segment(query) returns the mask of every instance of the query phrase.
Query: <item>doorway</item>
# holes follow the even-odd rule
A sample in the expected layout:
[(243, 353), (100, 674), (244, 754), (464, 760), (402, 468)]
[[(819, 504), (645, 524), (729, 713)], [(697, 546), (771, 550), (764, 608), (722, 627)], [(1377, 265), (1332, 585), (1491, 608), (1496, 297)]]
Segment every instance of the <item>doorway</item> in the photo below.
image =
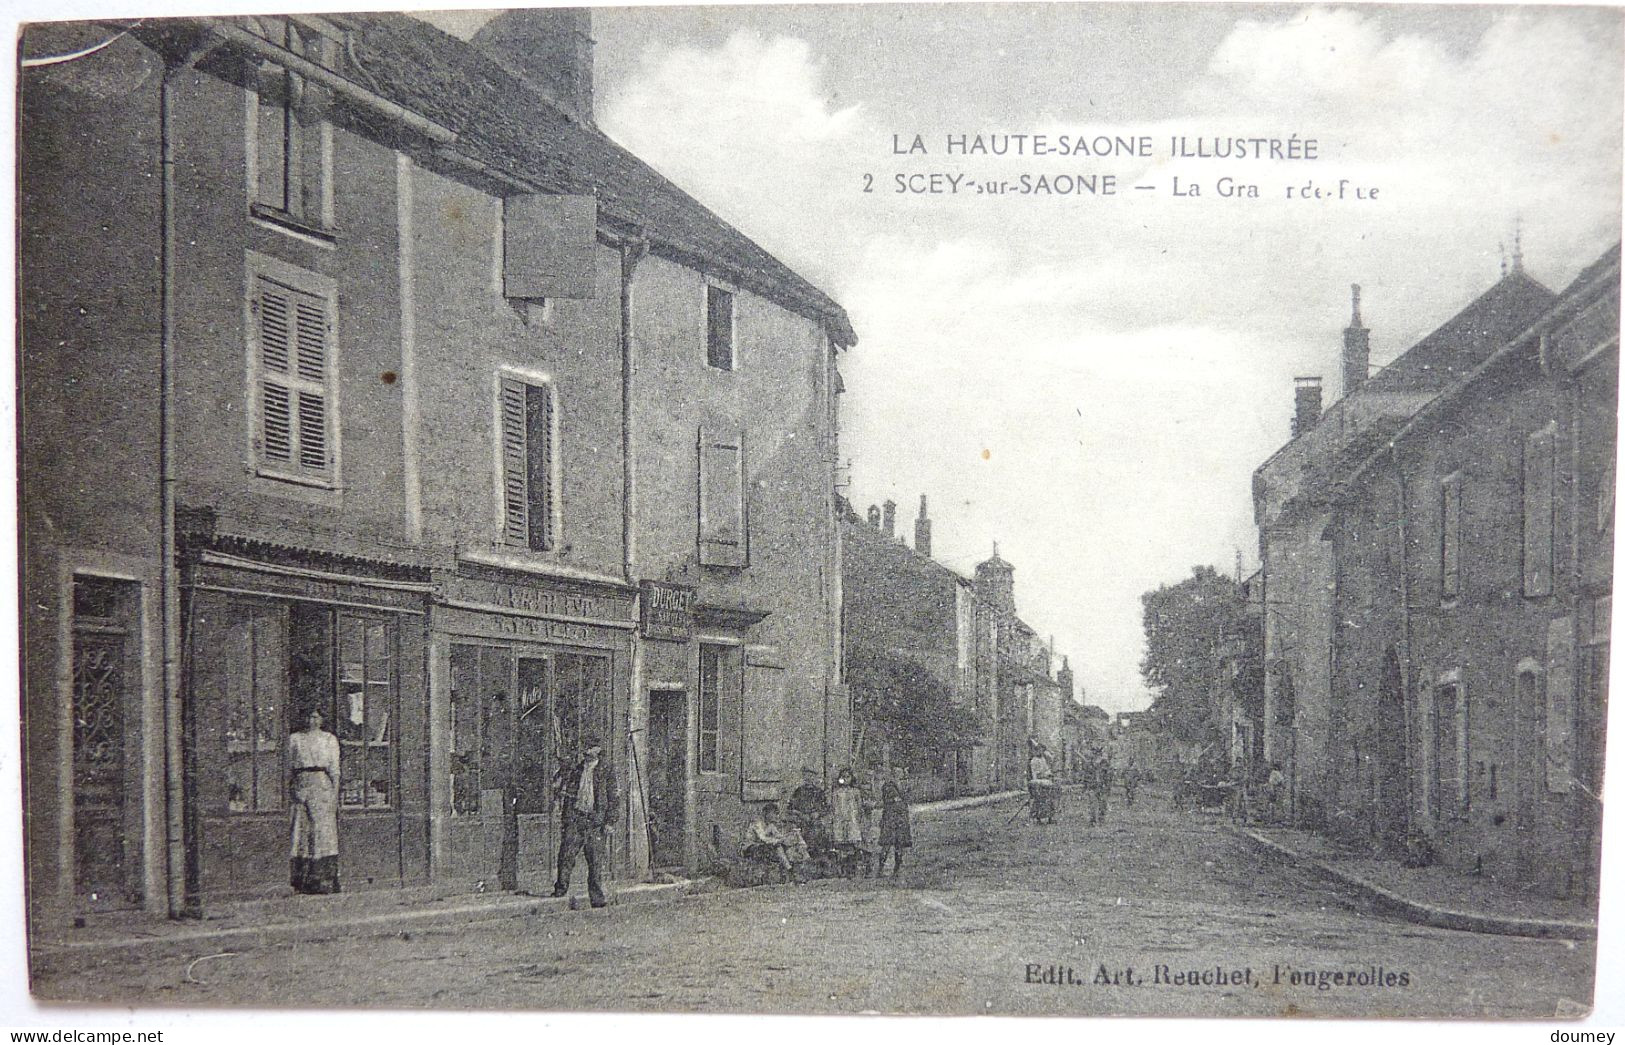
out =
[(684, 864), (685, 823), (688, 803), (687, 734), (687, 696), (683, 690), (651, 691), (649, 695), (648, 775), (648, 800), (652, 866), (660, 868), (681, 868)]
[(1408, 769), (1406, 763), (1407, 714), (1404, 697), (1403, 675), (1397, 654), (1391, 647), (1384, 660), (1377, 705), (1377, 744), (1379, 842), (1387, 852), (1398, 854), (1405, 853), (1409, 830), (1410, 802)]
[(140, 719), (132, 702), (130, 624), (137, 598), (136, 583), (81, 575), (74, 580), (71, 696), (74, 884), (79, 901), (94, 911), (134, 907), (142, 902), (139, 810), (129, 798), (137, 792), (135, 752), (140, 749), (134, 728)]

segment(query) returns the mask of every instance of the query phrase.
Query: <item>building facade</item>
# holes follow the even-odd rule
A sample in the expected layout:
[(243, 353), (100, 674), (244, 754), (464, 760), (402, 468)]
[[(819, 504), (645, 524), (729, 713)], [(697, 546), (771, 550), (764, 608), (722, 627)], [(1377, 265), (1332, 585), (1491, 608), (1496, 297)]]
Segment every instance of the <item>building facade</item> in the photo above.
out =
[[(286, 891), (286, 736), (315, 708), (340, 740), (340, 871), (347, 889), (428, 883), (536, 890), (550, 880), (558, 830), (549, 781), (591, 735), (603, 739), (627, 796), (610, 849), (618, 876), (726, 857), (749, 800), (780, 791), (801, 764), (826, 767), (849, 747), (849, 705), (840, 678), (840, 545), (833, 497), (838, 352), (856, 340), (836, 304), (592, 127), (590, 25), (584, 12), (556, 10), (501, 15), (469, 44), (397, 15), (146, 21), (83, 59), (29, 68), (21, 82), (21, 434), (28, 883), (34, 923), (115, 907), (184, 914), (212, 901)], [(25, 54), (67, 54), (127, 27), (82, 24), (30, 29)]]
[(1350, 470), (1340, 486), (1331, 543), (1336, 565), (1335, 704), (1331, 794), (1337, 832), (1392, 852), (1427, 858), (1554, 895), (1595, 895), (1611, 595), (1620, 277), (1617, 247), (1581, 274), (1546, 311), (1418, 413), (1379, 450)]
[(1264, 654), (1263, 760), (1280, 765), (1288, 787), (1290, 816), (1296, 822), (1319, 826), (1326, 822), (1333, 727), (1333, 649), (1335, 566), (1328, 531), (1334, 520), (1332, 494), (1337, 476), (1376, 449), (1424, 405), (1479, 364), (1553, 303), (1553, 295), (1516, 266), (1488, 291), (1381, 371), (1365, 380), (1371, 331), (1362, 324), (1356, 287), (1353, 316), (1344, 336), (1344, 389), (1340, 400), (1322, 412), (1320, 378), (1298, 378), (1291, 440), (1259, 467), (1252, 478), (1255, 519), (1259, 530)]

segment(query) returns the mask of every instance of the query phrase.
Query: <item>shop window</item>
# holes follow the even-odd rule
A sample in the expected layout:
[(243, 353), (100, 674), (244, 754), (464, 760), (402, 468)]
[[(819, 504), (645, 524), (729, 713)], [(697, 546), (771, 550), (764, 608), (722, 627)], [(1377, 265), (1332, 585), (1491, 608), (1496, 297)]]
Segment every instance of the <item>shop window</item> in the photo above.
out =
[(700, 772), (720, 772), (720, 734), (722, 677), (724, 673), (724, 660), (728, 651), (725, 647), (702, 644), (700, 648), (700, 677), (698, 711), (699, 723), (697, 764)]
[(708, 365), (715, 369), (729, 371), (735, 369), (736, 362), (735, 345), (735, 319), (734, 294), (726, 289), (707, 283), (706, 288), (705, 309)]
[(251, 255), (250, 344), (251, 393), (254, 422), (253, 448), (260, 475), (330, 487), (335, 482), (337, 454), (335, 360), (336, 294), (331, 281)]
[[(252, 213), (260, 218), (326, 237), (331, 235), (332, 131), (324, 117), (330, 93), (328, 89), (275, 62), (265, 60), (258, 68), (253, 128)], [(337, 41), (307, 26), (280, 19), (259, 19), (253, 23), (265, 38), (296, 56), (332, 69), (337, 56)]]
[(702, 429), (699, 434), (698, 451), (699, 518), (698, 523), (699, 563), (709, 566), (742, 567), (749, 565), (748, 528), (742, 434), (737, 432), (723, 434)]
[(340, 742), (340, 803), (346, 808), (386, 808), (393, 804), (394, 767), (391, 729), (394, 706), (394, 629), (387, 620), (344, 613), (338, 614), (337, 717), (333, 730)]
[(547, 384), (528, 382), (506, 374), (500, 378), (500, 447), (503, 540), (533, 550), (548, 550), (554, 546), (556, 481), (552, 390)]
[(1454, 474), (1441, 481), (1441, 535), (1440, 542), (1441, 564), (1441, 601), (1447, 601), (1457, 598), (1460, 593), (1461, 549), (1461, 512), (1462, 504), (1460, 474)]
[(223, 665), (226, 765), (226, 808), (232, 814), (282, 810), (286, 802), (285, 739), (289, 731), (287, 691), (289, 650), (286, 612), (280, 605), (236, 603), (231, 605), (224, 630), (224, 645), (218, 652)]
[(1555, 428), (1550, 425), (1526, 436), (1523, 449), (1522, 529), (1523, 543), (1523, 590), (1526, 597), (1548, 596), (1552, 593), (1554, 522)]

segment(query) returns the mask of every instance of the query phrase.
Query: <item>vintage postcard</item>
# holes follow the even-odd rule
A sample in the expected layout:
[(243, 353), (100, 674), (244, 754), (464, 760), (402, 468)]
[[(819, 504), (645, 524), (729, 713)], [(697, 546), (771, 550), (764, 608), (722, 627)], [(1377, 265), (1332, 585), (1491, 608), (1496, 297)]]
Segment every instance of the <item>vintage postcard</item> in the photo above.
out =
[(1596, 991), (1615, 513), (1625, 21), (1616, 8), (1572, 6), (912, 3), (222, 14), (142, 12), (21, 25), (16, 84), (20, 697), (27, 988), (38, 1002), (161, 1009), (418, 1009), (694, 1013), (1526, 1019), (1583, 1041)]

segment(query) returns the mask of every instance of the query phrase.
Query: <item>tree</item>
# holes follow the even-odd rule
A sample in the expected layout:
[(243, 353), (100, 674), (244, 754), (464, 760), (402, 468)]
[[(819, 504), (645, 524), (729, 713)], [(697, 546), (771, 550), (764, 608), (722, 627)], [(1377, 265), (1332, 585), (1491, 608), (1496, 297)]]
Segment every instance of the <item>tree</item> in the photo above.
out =
[(1142, 597), (1146, 650), (1141, 663), (1141, 675), (1156, 694), (1153, 707), (1160, 722), (1179, 740), (1204, 743), (1215, 738), (1217, 731), (1216, 681), (1220, 660), (1227, 639), (1246, 632), (1245, 604), (1237, 584), (1210, 566), (1195, 566), (1187, 579), (1146, 593)]
[(970, 746), (983, 736), (981, 717), (953, 702), (951, 688), (918, 663), (896, 654), (862, 648), (852, 651), (847, 663), (847, 676), (853, 697), (855, 745), (874, 752), (882, 743), (889, 744), (892, 760), (907, 765), (938, 765), (949, 751)]

